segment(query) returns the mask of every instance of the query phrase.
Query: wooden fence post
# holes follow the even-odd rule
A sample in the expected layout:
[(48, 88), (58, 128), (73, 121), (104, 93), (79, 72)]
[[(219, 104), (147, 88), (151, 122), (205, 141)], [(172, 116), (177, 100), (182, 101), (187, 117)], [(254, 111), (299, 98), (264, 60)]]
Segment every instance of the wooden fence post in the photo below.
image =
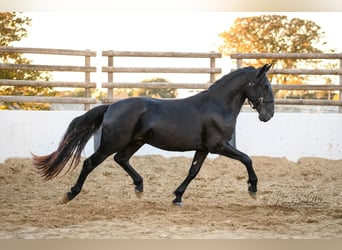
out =
[[(215, 69), (215, 57), (212, 55), (210, 58), (210, 67), (212, 70), (210, 73), (210, 83), (213, 83), (214, 82), (216, 77), (215, 78), (215, 73), (213, 69)], [(213, 51), (211, 51), (211, 53), (216, 53)]]
[[(113, 98), (114, 96), (113, 88), (108, 88), (107, 93), (107, 98)], [(108, 57), (108, 67), (113, 67), (113, 56), (111, 55), (109, 56)], [(108, 72), (108, 81), (109, 83), (113, 83), (113, 72)]]
[(237, 69), (242, 68), (242, 64), (243, 66), (242, 61), (244, 59), (240, 58), (238, 59), (237, 60)]
[[(90, 67), (91, 63), (90, 64), (91, 60), (91, 59), (90, 55), (86, 56), (85, 57), (85, 65), (86, 67)], [(85, 82), (86, 84), (90, 83), (90, 72), (88, 71), (86, 72), (85, 73)], [(87, 88), (86, 86), (85, 91), (85, 98), (90, 98), (91, 95), (90, 88)], [(87, 103), (85, 104), (84, 105), (84, 110), (88, 110), (90, 109), (90, 105), (91, 104)], [(86, 50), (89, 51), (91, 50)]]

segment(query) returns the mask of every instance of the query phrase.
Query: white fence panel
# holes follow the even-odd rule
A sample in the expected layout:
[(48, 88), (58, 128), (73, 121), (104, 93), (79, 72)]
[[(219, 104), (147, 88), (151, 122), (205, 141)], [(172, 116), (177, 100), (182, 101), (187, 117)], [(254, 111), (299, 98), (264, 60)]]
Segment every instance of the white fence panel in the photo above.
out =
[[(84, 113), (84, 111), (7, 111), (0, 111), (0, 118), (1, 122), (0, 127), (1, 134), (0, 135), (0, 163), (10, 157), (31, 157), (31, 152), (38, 155), (44, 155), (55, 151), (65, 132), (69, 124), (73, 118)], [(89, 156), (93, 151), (93, 140), (92, 139), (88, 142), (82, 156)]]
[(265, 123), (258, 120), (258, 115), (254, 113), (242, 113), (238, 118), (236, 133), (236, 145), (238, 149), (250, 155), (259, 156), (285, 157), (296, 162), (300, 157), (320, 157), (330, 159), (342, 159), (342, 114), (334, 114), (294, 113), (276, 113), (274, 117), (269, 121)]
[[(268, 123), (260, 122), (256, 113), (244, 113), (239, 114), (236, 133), (236, 144), (238, 149), (252, 156), (260, 156), (285, 157), (291, 160), (295, 161), (302, 157), (319, 157), (331, 159), (342, 159), (342, 114), (286, 113), (277, 113)], [(31, 157), (31, 152), (40, 155), (51, 153), (56, 149), (67, 127), (73, 118), (84, 113), (84, 111), (0, 111), (0, 148), (0, 163), (11, 157)], [(192, 157), (193, 152), (170, 152), (159, 150), (149, 146), (145, 146), (137, 152), (137, 155), (160, 154), (167, 157), (174, 156), (183, 156)], [(91, 155), (94, 149), (94, 142), (91, 137), (83, 153), (83, 157), (87, 157)]]

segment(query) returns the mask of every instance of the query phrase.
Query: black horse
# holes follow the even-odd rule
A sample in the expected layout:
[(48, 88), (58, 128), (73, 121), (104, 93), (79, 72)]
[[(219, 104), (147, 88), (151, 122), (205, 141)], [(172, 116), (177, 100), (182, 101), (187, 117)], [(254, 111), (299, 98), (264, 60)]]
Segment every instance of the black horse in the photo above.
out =
[(191, 180), (196, 177), (208, 153), (223, 155), (240, 161), (246, 166), (248, 174), (248, 191), (252, 194), (257, 193), (257, 177), (253, 169), (250, 157), (234, 148), (229, 142), (235, 129), (237, 117), (246, 98), (252, 107), (258, 111), (260, 120), (265, 122), (272, 118), (274, 111), (274, 98), (270, 83), (266, 75), (271, 66), (267, 64), (260, 68), (246, 67), (235, 71), (224, 76), (211, 85), (209, 89), (187, 98), (171, 100), (164, 100), (141, 97), (125, 99), (109, 105), (103, 105), (95, 107), (72, 121), (56, 151), (46, 156), (39, 156), (33, 155), (34, 164), (45, 179), (52, 179), (60, 173), (67, 163), (71, 159), (68, 171), (78, 165), (81, 153), (90, 137), (100, 128), (102, 128), (100, 144), (96, 152), (84, 161), (82, 170), (76, 183), (65, 196), (65, 202), (70, 201), (79, 194), (89, 173), (109, 156), (114, 153), (114, 159), (133, 179), (136, 193), (140, 197), (143, 191), (143, 179), (130, 164), (129, 160), (136, 151), (146, 143), (165, 150), (180, 151), (196, 151), (188, 175), (174, 193), (176, 197), (172, 202), (176, 205), (181, 205), (182, 196)]

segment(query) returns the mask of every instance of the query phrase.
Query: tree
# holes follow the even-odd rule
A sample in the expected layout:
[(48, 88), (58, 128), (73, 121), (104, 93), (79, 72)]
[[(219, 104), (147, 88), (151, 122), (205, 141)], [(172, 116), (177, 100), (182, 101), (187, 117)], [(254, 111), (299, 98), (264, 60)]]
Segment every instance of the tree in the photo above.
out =
[(295, 18), (289, 20), (287, 16), (279, 15), (260, 15), (262, 16), (244, 17), (235, 19), (234, 23), (229, 31), (221, 33), (219, 36), (223, 39), (224, 43), (220, 48), (221, 51), (227, 54), (238, 52), (247, 52), (278, 53), (301, 52), (301, 53), (322, 52), (318, 47), (327, 44), (321, 39), (326, 35), (317, 24), (312, 21)]
[[(229, 30), (219, 34), (224, 43), (218, 48), (223, 54), (240, 53), (300, 53), (318, 53), (322, 52), (327, 43), (324, 41), (325, 35), (321, 28), (313, 21), (296, 18), (289, 19), (286, 15), (262, 15), (258, 16), (237, 18)], [(244, 66), (250, 65), (255, 66), (259, 66), (265, 63), (273, 63), (278, 68), (297, 68), (304, 63), (306, 65), (319, 62), (316, 60), (293, 60), (289, 59), (279, 60), (275, 59), (269, 60), (244, 60)], [(278, 84), (303, 84), (306, 78), (302, 76), (292, 75), (270, 75), (270, 79)]]
[[(19, 13), (11, 12), (0, 12), (0, 46), (10, 46), (12, 42), (19, 41), (28, 35), (28, 28), (31, 24), (31, 19)], [(51, 96), (55, 94), (52, 88), (16, 86), (0, 86), (0, 95), (24, 95), (31, 96), (38, 95)], [(49, 80), (51, 76), (47, 73), (33, 70), (8, 70), (2, 69), (0, 72), (0, 79), (29, 80)], [(21, 53), (0, 53), (0, 63), (29, 64), (33, 61), (25, 58)], [(48, 104), (24, 103), (1, 103), (0, 109), (50, 109)]]
[[(177, 94), (177, 89), (173, 88), (168, 88), (164, 89), (160, 88), (156, 88), (150, 89), (141, 88), (139, 89), (135, 89), (129, 92), (129, 96), (146, 96), (158, 98), (175, 98)], [(167, 83), (168, 82), (166, 79), (162, 78), (150, 78), (152, 79), (147, 79), (142, 81), (142, 83), (159, 82)]]

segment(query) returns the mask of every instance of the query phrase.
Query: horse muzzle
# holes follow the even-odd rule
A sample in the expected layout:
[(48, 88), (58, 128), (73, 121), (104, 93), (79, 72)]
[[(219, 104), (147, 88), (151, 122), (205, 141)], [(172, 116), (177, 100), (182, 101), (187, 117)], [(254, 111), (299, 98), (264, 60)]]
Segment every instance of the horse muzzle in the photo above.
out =
[(259, 120), (263, 122), (267, 122), (268, 121), (273, 117), (273, 113), (271, 114), (272, 113), (269, 113), (265, 114), (259, 114)]

